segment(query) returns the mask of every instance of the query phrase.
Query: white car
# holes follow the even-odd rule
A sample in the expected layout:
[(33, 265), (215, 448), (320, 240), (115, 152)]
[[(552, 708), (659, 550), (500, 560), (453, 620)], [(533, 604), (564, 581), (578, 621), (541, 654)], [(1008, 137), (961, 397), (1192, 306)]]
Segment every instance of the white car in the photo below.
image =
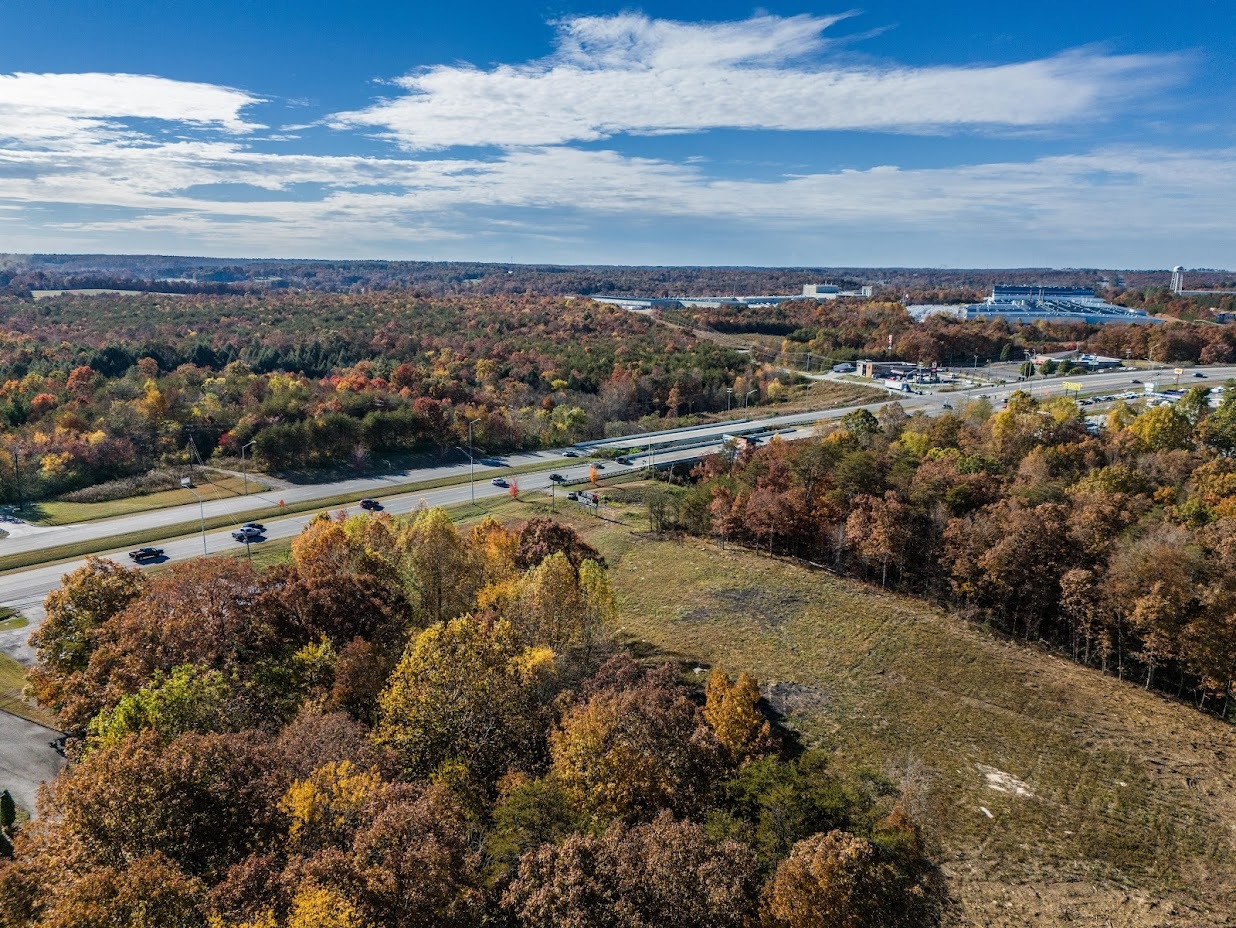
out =
[(561, 453), (564, 458), (578, 458), (578, 452), (571, 450), (567, 450)]

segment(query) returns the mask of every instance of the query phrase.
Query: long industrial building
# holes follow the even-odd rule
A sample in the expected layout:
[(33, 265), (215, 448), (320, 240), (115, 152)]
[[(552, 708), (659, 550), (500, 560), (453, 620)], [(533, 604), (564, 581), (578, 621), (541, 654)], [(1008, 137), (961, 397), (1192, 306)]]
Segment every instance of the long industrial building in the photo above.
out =
[(874, 292), (872, 286), (864, 286), (857, 290), (842, 290), (836, 286), (828, 284), (808, 284), (803, 286), (801, 294), (781, 295), (717, 296), (649, 298), (600, 295), (591, 295), (586, 297), (595, 301), (635, 310), (644, 310), (656, 308), (718, 308), (724, 306), (772, 306), (783, 302), (801, 300), (829, 301), (844, 297), (857, 297), (870, 298)]
[(1163, 320), (1150, 316), (1144, 311), (1111, 304), (1094, 294), (1093, 290), (1081, 288), (1014, 286), (995, 286), (987, 299), (980, 303), (954, 305), (942, 304), (909, 304), (906, 309), (917, 322), (936, 314), (952, 315), (962, 319), (1001, 319), (1022, 323), (1047, 322), (1100, 324), (1107, 323), (1130, 324), (1162, 324)]

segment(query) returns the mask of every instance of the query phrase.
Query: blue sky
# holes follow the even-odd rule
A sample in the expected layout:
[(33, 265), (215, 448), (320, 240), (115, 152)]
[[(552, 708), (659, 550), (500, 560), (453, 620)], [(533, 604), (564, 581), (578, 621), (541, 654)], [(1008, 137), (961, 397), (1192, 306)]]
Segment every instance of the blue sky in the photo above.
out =
[(971, 2), (839, 4), (593, 3), (240, 2), (29, 0), (6, 8), (0, 58), (0, 251), (145, 252), (231, 256), (445, 259), (572, 263), (1149, 267), (1236, 267), (1236, 17), (1225, 2)]

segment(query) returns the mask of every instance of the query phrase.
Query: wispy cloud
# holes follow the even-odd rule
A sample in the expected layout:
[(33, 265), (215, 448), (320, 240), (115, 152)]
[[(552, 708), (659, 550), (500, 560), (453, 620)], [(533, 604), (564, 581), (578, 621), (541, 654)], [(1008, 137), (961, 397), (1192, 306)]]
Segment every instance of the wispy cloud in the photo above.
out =
[(484, 70), (466, 66), (437, 66), (394, 81), (406, 93), (333, 118), (335, 127), (370, 129), (412, 151), (458, 146), (536, 146), (602, 139), (621, 134), (683, 133), (718, 128), (793, 130), (874, 130), (897, 133), (919, 133), (972, 127), (1031, 128), (1087, 119), (1124, 100), (1177, 78), (1182, 62), (1170, 56), (1112, 55), (1089, 49), (1016, 64), (912, 68), (845, 65), (829, 57), (825, 31), (844, 17), (756, 17), (742, 22), (701, 24), (660, 21), (634, 15), (574, 18), (559, 22), (557, 52), (547, 60)]
[(263, 101), (247, 92), (210, 84), (172, 80), (156, 76), (97, 73), (56, 74), (0, 73), (0, 139), (35, 145), (64, 146), (71, 143), (85, 144), (102, 139), (142, 138), (124, 125), (127, 120), (155, 120), (182, 125), (205, 127), (233, 134), (243, 134), (263, 127), (243, 119), (242, 110)]

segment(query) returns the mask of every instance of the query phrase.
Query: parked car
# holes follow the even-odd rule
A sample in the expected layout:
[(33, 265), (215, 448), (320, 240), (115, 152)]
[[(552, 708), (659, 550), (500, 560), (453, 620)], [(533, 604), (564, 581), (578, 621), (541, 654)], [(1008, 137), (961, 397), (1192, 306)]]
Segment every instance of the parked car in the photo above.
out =
[(491, 485), (498, 487), (509, 487), (508, 481), (501, 477), (496, 477), (491, 480)]
[(254, 525), (245, 525), (231, 533), (235, 541), (242, 542), (248, 542), (261, 538), (264, 532), (264, 529), (253, 524)]
[(556, 473), (551, 473), (549, 476), (550, 481), (556, 483), (561, 483), (565, 481), (565, 477), (563, 475)]
[(567, 458), (578, 458), (578, 452), (569, 449), (562, 452), (562, 457)]
[(371, 498), (364, 498), (359, 501), (359, 504), (362, 509), (375, 511), (383, 509), (381, 502)]
[(141, 547), (128, 553), (129, 558), (138, 563), (153, 560), (164, 556), (164, 549), (152, 547)]
[(572, 492), (568, 492), (567, 497), (568, 500), (576, 500), (579, 498), (579, 494), (575, 491), (570, 491)]

